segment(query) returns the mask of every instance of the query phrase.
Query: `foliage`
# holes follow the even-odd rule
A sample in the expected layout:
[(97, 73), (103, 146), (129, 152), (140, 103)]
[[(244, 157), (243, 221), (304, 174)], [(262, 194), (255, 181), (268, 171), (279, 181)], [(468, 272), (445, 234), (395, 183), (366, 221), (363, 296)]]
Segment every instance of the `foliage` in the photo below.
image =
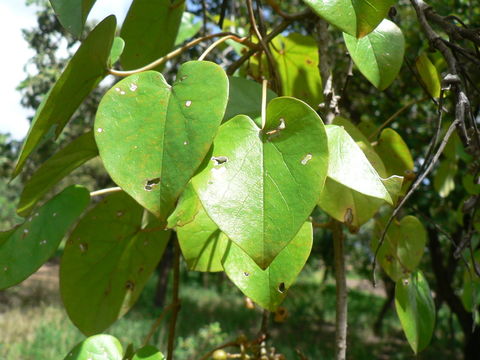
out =
[[(42, 205), (42, 200), (60, 180), (98, 153), (92, 141), (92, 130), (101, 162), (117, 187), (90, 193), (91, 197), (107, 195), (84, 214), (67, 240), (61, 263), (60, 291), (71, 321), (88, 337), (67, 356), (83, 360), (107, 351), (107, 359), (164, 358), (158, 350), (134, 344), (124, 351), (117, 339), (102, 333), (133, 306), (163, 254), (170, 238), (174, 249), (172, 303), (163, 310), (171, 312), (166, 357), (172, 360), (179, 307), (180, 253), (191, 271), (223, 271), (247, 297), (265, 309), (259, 338), (239, 337), (226, 345), (234, 347), (232, 356), (280, 359), (282, 354), (267, 351), (269, 312), (276, 312), (311, 253), (315, 227), (332, 231), (337, 288), (336, 359), (345, 359), (346, 308), (344, 234), (371, 230), (370, 220), (377, 215), (372, 247), (373, 258), (396, 284), (395, 301), (400, 323), (415, 354), (428, 346), (435, 327), (435, 314), (444, 300), (455, 313), (465, 334), (465, 357), (473, 358), (472, 347), (480, 332), (467, 333), (473, 324), (471, 313), (477, 313), (474, 293), (464, 297), (464, 308), (452, 287), (459, 258), (471, 253), (470, 278), (462, 274), (466, 294), (475, 290), (479, 272), (472, 253), (476, 246), (478, 165), (474, 160), (480, 153), (480, 137), (471, 109), (476, 109), (479, 100), (472, 96), (477, 78), (468, 75), (468, 68), (478, 63), (474, 49), (480, 41), (467, 25), (459, 27), (420, 0), (411, 0), (411, 7), (402, 1), (305, 1), (304, 12), (293, 13), (291, 6), (282, 7), (274, 0), (267, 1), (271, 11), (265, 11), (259, 2), (230, 8), (232, 17), (226, 22), (227, 1), (211, 3), (210, 10), (230, 32), (215, 33), (205, 3), (192, 14), (184, 12), (187, 2), (134, 0), (116, 39), (116, 18), (111, 15), (81, 36), (93, 0), (51, 3), (64, 28), (83, 41), (39, 105), (12, 176), (19, 175), (31, 155), (47, 140), (58, 138), (71, 118), (108, 74), (124, 78), (103, 94), (93, 123), (81, 128), (80, 136), (44, 163), (25, 185), (17, 212), (23, 216), (36, 212), (21, 225), (0, 234), (0, 288), (5, 288), (19, 283), (50, 257), (73, 222), (85, 208), (88, 197), (84, 188), (71, 186)], [(434, 63), (425, 56), (418, 39), (401, 31), (408, 28), (395, 18), (397, 8), (411, 25), (418, 22), (425, 38), (437, 52)], [(419, 272), (430, 265), (423, 255), (427, 243), (439, 299), (434, 303), (428, 283), (431, 279)], [(415, 63), (417, 81), (401, 72), (404, 57), (412, 72), (407, 47), (421, 54)], [(408, 124), (403, 116), (406, 111), (436, 117), (436, 123)], [(459, 45), (451, 46), (438, 38), (430, 23), (444, 29)], [(349, 73), (344, 77), (347, 48), (351, 61), (369, 82)], [(196, 61), (191, 47), (219, 37)], [(426, 178), (444, 153), (436, 173), (433, 192)], [(470, 187), (456, 187), (455, 175), (473, 179)], [(197, 41), (187, 42), (200, 30), (194, 16), (202, 14), (202, 37)], [(459, 248), (440, 243), (438, 231), (454, 241)], [(423, 182), (429, 187), (424, 198), (414, 194)], [(450, 252), (449, 271), (445, 269), (442, 252), (446, 248)], [(400, 96), (406, 104), (387, 119)], [(398, 120), (407, 123), (394, 129), (385, 128)], [(159, 324), (155, 323), (145, 341), (146, 346)], [(446, 211), (458, 207), (458, 216), (447, 216)], [(49, 25), (58, 30), (58, 22), (48, 16)], [(417, 208), (404, 206), (412, 196)], [(420, 215), (430, 223), (427, 231), (420, 221)], [(448, 274), (448, 285), (442, 284), (442, 272)], [(293, 23), (289, 35), (281, 33)], [(442, 118), (455, 114), (442, 126)]]

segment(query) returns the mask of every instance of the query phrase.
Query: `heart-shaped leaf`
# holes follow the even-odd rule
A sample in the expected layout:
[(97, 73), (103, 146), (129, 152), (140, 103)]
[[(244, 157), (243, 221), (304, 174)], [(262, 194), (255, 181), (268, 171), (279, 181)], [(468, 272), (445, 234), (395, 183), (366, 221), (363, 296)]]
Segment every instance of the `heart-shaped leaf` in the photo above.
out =
[(89, 337), (74, 347), (64, 359), (65, 360), (123, 360), (123, 351), (122, 346), (118, 339), (110, 335), (102, 334)]
[(150, 71), (130, 76), (118, 83), (106, 93), (99, 106), (95, 122), (95, 134), (100, 154), (106, 168), (113, 180), (143, 206), (162, 220), (166, 219), (173, 209), (176, 201), (188, 182), (202, 162), (210, 147), (223, 117), (228, 97), (228, 80), (224, 70), (214, 63), (201, 61), (192, 61), (183, 64), (180, 68), (176, 80), (172, 86), (168, 85), (160, 73)]
[(17, 213), (22, 216), (28, 216), (31, 212), (39, 200), (56, 184), (75, 169), (94, 157), (98, 155), (98, 150), (94, 140), (93, 132), (89, 132), (82, 135), (63, 148), (46, 161), (40, 167), (25, 184), (24, 188), (21, 194), (19, 203), (17, 207)]
[(323, 123), (314, 110), (304, 103), (293, 98), (281, 97), (272, 100), (268, 105), (266, 117), (266, 126), (263, 131), (247, 116), (239, 115), (222, 125), (215, 140), (212, 158), (203, 170), (191, 180), (208, 215), (228, 237), (245, 251), (264, 270), (275, 257), (294, 237), (313, 209), (320, 195), (327, 174), (328, 158), (328, 149), (326, 135)]
[[(133, 0), (121, 29), (120, 35), (125, 41), (125, 48), (121, 56), (121, 64), (126, 69), (135, 69), (144, 66), (165, 55), (172, 49), (176, 39), (185, 6), (185, 0), (177, 0), (173, 1), (169, 0)], [(160, 70), (164, 66), (159, 66), (156, 70)]]
[(199, 199), (190, 183), (182, 195), (174, 212), (169, 218), (169, 227), (175, 227), (177, 234), (180, 247), (189, 269), (195, 271), (212, 272), (223, 271), (222, 260), (226, 251), (229, 240), (219, 229), (217, 225), (209, 218), (202, 206)]
[(328, 1), (322, 0), (304, 0), (317, 14), (344, 32), (356, 37), (360, 38), (368, 34), (376, 28), (387, 15), (390, 8), (396, 2), (393, 0), (332, 0)]
[[(383, 243), (378, 252), (377, 258), (382, 267), (390, 278), (394, 281), (407, 277), (416, 269), (423, 255), (427, 237), (426, 230), (420, 221), (415, 216), (406, 216), (400, 222), (396, 221), (392, 222), (387, 232)], [(373, 237), (372, 244), (372, 250), (376, 251), (380, 237), (385, 225), (380, 219), (376, 224), (376, 236)]]
[(60, 288), (63, 301), (68, 314), (73, 323), (84, 333), (88, 335), (98, 333), (104, 330), (131, 308), (136, 301), (151, 274), (156, 267), (162, 256), (171, 233), (163, 230), (158, 221), (153, 221), (145, 227), (141, 226), (144, 209), (122, 191), (106, 197), (84, 216), (72, 233), (65, 247), (60, 269)]
[(407, 278), (401, 279), (397, 281), (395, 289), (395, 304), (397, 313), (408, 341), (411, 347), (416, 354), (426, 348), (430, 342), (435, 325), (435, 305), (427, 281), (421, 272), (417, 271)]
[(107, 73), (107, 64), (116, 28), (116, 20), (114, 16), (109, 16), (98, 25), (89, 35), (81, 45), (66, 67), (62, 74), (48, 94), (44, 98), (36, 113), (23, 146), (15, 169), (11, 177), (18, 175), (23, 167), (28, 156), (43, 142), (52, 137), (58, 137), (72, 115), (88, 94), (94, 89)]
[(375, 30), (363, 38), (359, 39), (344, 33), (344, 39), (348, 50), (352, 59), (362, 74), (376, 87), (380, 90), (384, 90), (391, 84), (398, 74), (402, 65), (405, 49), (405, 40), (402, 32), (396, 24), (390, 21), (385, 19), (378, 26)]
[(49, 0), (59, 21), (65, 29), (76, 37), (80, 37), (89, 13), (96, 0), (71, 0), (67, 1), (63, 0)]
[(147, 345), (138, 350), (134, 355), (132, 359), (133, 360), (163, 360), (165, 359), (164, 355), (153, 346), (149, 345)]
[(70, 186), (57, 195), (46, 203), (21, 225), (7, 232), (0, 233), (0, 290), (18, 284), (32, 274), (54, 254), (60, 242), (71, 225), (80, 215), (89, 203), (90, 197), (87, 189), (79, 186)]
[(312, 224), (308, 222), (303, 225), (298, 233), (290, 243), (283, 249), (266, 269), (262, 270), (240, 247), (232, 242), (225, 260), (223, 264), (227, 275), (234, 284), (247, 296), (262, 307), (271, 311), (275, 311), (285, 297), (288, 289), (294, 282), (310, 255), (313, 239)]

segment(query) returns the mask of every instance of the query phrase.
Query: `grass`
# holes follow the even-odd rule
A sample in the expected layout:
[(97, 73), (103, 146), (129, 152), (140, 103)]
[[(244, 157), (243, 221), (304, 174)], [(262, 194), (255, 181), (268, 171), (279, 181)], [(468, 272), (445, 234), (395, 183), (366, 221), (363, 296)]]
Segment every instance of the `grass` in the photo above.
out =
[[(22, 286), (9, 289), (0, 295), (0, 360), (47, 360), (63, 359), (70, 349), (85, 337), (70, 322), (62, 306), (54, 285), (50, 290), (40, 286), (35, 287), (30, 284), (28, 295)], [(259, 309), (252, 310), (245, 307), (243, 295), (227, 281), (218, 282), (219, 275), (208, 275), (210, 286), (204, 287), (199, 274), (192, 273), (183, 275), (181, 292), (182, 306), (178, 322), (175, 358), (179, 360), (194, 360), (218, 345), (244, 334), (250, 338), (255, 338), (260, 325), (261, 313)], [(288, 309), (289, 316), (284, 323), (272, 323), (270, 327), (273, 346), (288, 359), (298, 359), (297, 349), (309, 359), (333, 359), (335, 304), (335, 286), (331, 283), (321, 284), (318, 273), (306, 271), (300, 277), (296, 285), (290, 289), (289, 295), (283, 305)], [(381, 296), (360, 290), (349, 290), (349, 357), (356, 360), (369, 359), (414, 359), (412, 353), (404, 338), (393, 310), (389, 312), (384, 322), (384, 336), (378, 338), (371, 329), (384, 300)], [(161, 311), (153, 306), (152, 301), (156, 280), (152, 277), (135, 307), (123, 318), (116, 322), (107, 332), (118, 337), (125, 347), (132, 341), (136, 346), (140, 345), (152, 322)], [(448, 315), (440, 311), (436, 335), (430, 347), (417, 358), (422, 359), (443, 359), (462, 358), (458, 350), (460, 346), (457, 338), (450, 339)], [(167, 319), (163, 324), (153, 339), (158, 348), (166, 350)]]

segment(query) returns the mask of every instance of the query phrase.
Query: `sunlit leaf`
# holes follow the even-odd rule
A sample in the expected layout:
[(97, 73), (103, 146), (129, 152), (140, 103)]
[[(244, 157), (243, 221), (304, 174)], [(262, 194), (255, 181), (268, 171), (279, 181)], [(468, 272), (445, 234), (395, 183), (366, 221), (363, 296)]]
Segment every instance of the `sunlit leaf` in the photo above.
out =
[(416, 60), (415, 65), (421, 79), (430, 95), (435, 98), (440, 98), (441, 85), (440, 78), (437, 70), (428, 57), (424, 52)]
[(123, 351), (122, 346), (118, 339), (112, 336), (104, 334), (89, 337), (74, 347), (64, 359), (65, 360), (123, 360)]
[(303, 100), (316, 109), (323, 100), (323, 92), (322, 83), (318, 66), (319, 61), (317, 45), (314, 37), (302, 35), (298, 33), (290, 33), (287, 37), (281, 36), (277, 36), (273, 41), (273, 47), (272, 52), (281, 80), (281, 86), (283, 95), (296, 97)]
[(104, 20), (92, 31), (77, 51), (53, 87), (45, 97), (37, 111), (23, 146), (15, 169), (12, 176), (17, 176), (23, 167), (28, 156), (43, 142), (52, 137), (58, 137), (72, 115), (87, 95), (94, 89), (107, 73), (107, 63), (112, 45), (116, 24), (115, 16), (110, 16)]
[(141, 226), (144, 209), (122, 191), (108, 196), (100, 202), (83, 217), (70, 236), (66, 244), (60, 267), (60, 290), (65, 307), (72, 322), (85, 334), (89, 335), (101, 332), (122, 316), (133, 306), (150, 276), (161, 259), (170, 235), (157, 221), (152, 221), (145, 227)]
[(85, 188), (78, 186), (70, 186), (47, 202), (22, 224), (8, 232), (0, 233), (0, 290), (18, 284), (32, 274), (54, 254), (67, 231), (75, 220), (79, 217), (88, 204), (90, 199), (89, 192)]
[(228, 80), (224, 70), (214, 63), (203, 61), (192, 61), (183, 64), (180, 68), (175, 82), (170, 86), (159, 72), (151, 71), (133, 75), (119, 82), (106, 93), (99, 106), (95, 121), (95, 136), (102, 161), (113, 180), (143, 206), (162, 220), (166, 219), (173, 210), (176, 201), (206, 155), (224, 115), (228, 96)]
[(399, 279), (396, 284), (395, 291), (395, 304), (398, 316), (407, 339), (411, 347), (416, 354), (426, 348), (430, 342), (435, 325), (435, 305), (427, 281), (421, 272), (417, 271), (407, 278)]
[(124, 49), (125, 45), (125, 44), (124, 40), (120, 37), (115, 37), (113, 43), (111, 51), (109, 57), (108, 62), (108, 66), (111, 67), (118, 61)]
[(442, 198), (447, 197), (455, 188), (455, 178), (458, 169), (457, 162), (447, 159), (442, 161), (436, 171), (433, 181), (434, 188)]
[[(125, 41), (125, 48), (121, 56), (121, 64), (126, 69), (135, 69), (144, 66), (165, 55), (173, 48), (181, 22), (182, 16), (185, 6), (185, 0), (179, 0), (171, 1), (169, 0), (133, 0), (121, 29), (120, 35)], [(156, 69), (161, 70), (163, 66), (161, 66)]]
[(312, 245), (313, 236), (311, 223), (308, 222), (303, 225), (298, 233), (290, 243), (283, 249), (266, 269), (262, 270), (237, 244), (231, 243), (228, 253), (223, 264), (227, 275), (238, 288), (247, 296), (264, 308), (274, 312), (286, 296), (287, 291), (294, 282), (309, 257)]
[(180, 26), (175, 41), (175, 46), (180, 45), (185, 41), (190, 39), (198, 33), (202, 26), (202, 21), (195, 21), (195, 15), (185, 11), (182, 15)]
[(413, 172), (414, 168), (414, 162), (409, 149), (402, 137), (395, 131), (393, 129), (387, 128), (381, 132), (381, 134), (374, 148), (376, 152), (380, 157), (385, 165), (388, 176), (396, 175), (403, 176), (407, 175), (409, 173)]
[(356, 37), (360, 38), (368, 34), (376, 28), (386, 16), (390, 8), (396, 2), (393, 0), (331, 0), (327, 1), (323, 0), (304, 0), (317, 14), (344, 32)]
[(355, 64), (363, 75), (376, 87), (380, 90), (386, 89), (394, 80), (399, 72), (402, 65), (405, 49), (405, 40), (402, 32), (396, 24), (388, 20), (383, 20), (373, 32), (360, 39), (344, 33), (344, 39), (348, 50)]
[(17, 208), (17, 213), (22, 216), (28, 216), (31, 212), (39, 200), (56, 184), (63, 178), (87, 161), (98, 155), (98, 150), (96, 146), (92, 131), (82, 135), (63, 148), (42, 164), (42, 165), (25, 184)]
[(313, 209), (319, 197), (326, 177), (328, 162), (328, 150), (326, 134), (323, 123), (314, 110), (304, 103), (291, 97), (274, 98), (267, 106), (266, 126), (263, 131), (247, 116), (239, 115), (222, 125), (214, 142), (212, 158), (201, 172), (193, 178), (192, 182), (208, 215), (228, 237), (247, 253), (261, 268), (266, 268), (280, 251), (292, 240)]

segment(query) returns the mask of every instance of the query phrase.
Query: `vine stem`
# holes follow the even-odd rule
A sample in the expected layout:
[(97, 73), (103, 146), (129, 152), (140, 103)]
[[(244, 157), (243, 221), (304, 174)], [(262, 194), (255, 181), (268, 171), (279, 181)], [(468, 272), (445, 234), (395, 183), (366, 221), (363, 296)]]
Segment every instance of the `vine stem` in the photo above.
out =
[(234, 35), (226, 35), (217, 40), (213, 43), (202, 53), (198, 59), (198, 61), (202, 61), (215, 47), (229, 39), (231, 39), (239, 43), (243, 43), (248, 39), (244, 37), (240, 38)]
[(175, 331), (178, 314), (180, 307), (179, 291), (180, 271), (180, 250), (177, 237), (174, 233), (173, 237), (174, 243), (174, 253), (173, 276), (173, 281), (172, 308), (172, 316), (170, 320), (170, 323), (168, 339), (167, 356), (167, 360), (173, 360), (173, 354), (175, 338)]
[(347, 338), (347, 321), (348, 307), (347, 294), (346, 273), (345, 264), (344, 241), (344, 236), (341, 223), (337, 220), (333, 220), (332, 227), (334, 247), (335, 278), (336, 280), (336, 323), (335, 360), (346, 360)]
[[(129, 76), (134, 74), (153, 69), (160, 65), (161, 65), (186, 51), (200, 43), (207, 40), (218, 37), (233, 36), (239, 40), (240, 38), (238, 35), (230, 32), (219, 32), (221, 33), (210, 34), (193, 40), (181, 47), (158, 59), (140, 68), (133, 70), (125, 71), (121, 71), (113, 69), (109, 69), (109, 73), (116, 76), (123, 77)], [(244, 39), (241, 43), (249, 47), (255, 46)]]
[(110, 187), (112, 188), (107, 188), (91, 192), (90, 193), (90, 197), (93, 197), (103, 195), (110, 193), (122, 191), (123, 190), (119, 187)]

